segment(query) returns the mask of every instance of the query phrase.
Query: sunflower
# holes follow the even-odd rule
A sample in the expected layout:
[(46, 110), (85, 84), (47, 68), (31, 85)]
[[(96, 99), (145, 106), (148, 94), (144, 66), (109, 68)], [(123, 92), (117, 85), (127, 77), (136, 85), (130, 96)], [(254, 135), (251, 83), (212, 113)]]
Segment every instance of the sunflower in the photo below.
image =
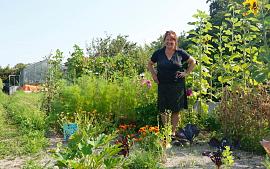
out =
[(258, 0), (245, 0), (245, 2), (243, 2), (243, 5), (249, 5), (250, 12), (251, 10), (254, 15), (257, 15), (258, 11)]

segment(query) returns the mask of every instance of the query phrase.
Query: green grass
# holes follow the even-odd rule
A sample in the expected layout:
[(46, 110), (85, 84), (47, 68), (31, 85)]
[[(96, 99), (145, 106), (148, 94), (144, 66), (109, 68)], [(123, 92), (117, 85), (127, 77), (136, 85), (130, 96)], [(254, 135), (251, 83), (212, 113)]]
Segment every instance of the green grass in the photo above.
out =
[(7, 96), (0, 92), (0, 129), (0, 160), (8, 156), (19, 156), (29, 154), (38, 153), (47, 146), (48, 142), (44, 136), (45, 130), (45, 117), (44, 113), (39, 110), (40, 105), (39, 100), (40, 95), (18, 92), (11, 96)]
[(2, 105), (1, 103), (0, 106), (0, 127), (1, 125), (0, 132), (0, 159), (10, 155), (18, 155), (22, 154), (23, 150), (22, 143), (22, 136), (21, 132), (17, 129), (17, 126), (10, 124), (10, 122), (5, 119), (7, 119), (5, 110)]
[(45, 130), (46, 126), (45, 125), (45, 113), (40, 110), (41, 102), (42, 95), (38, 93), (26, 93), (18, 91), (14, 95), (10, 96), (9, 102), (6, 105), (7, 111), (10, 118), (21, 127), (24, 128), (34, 130)]

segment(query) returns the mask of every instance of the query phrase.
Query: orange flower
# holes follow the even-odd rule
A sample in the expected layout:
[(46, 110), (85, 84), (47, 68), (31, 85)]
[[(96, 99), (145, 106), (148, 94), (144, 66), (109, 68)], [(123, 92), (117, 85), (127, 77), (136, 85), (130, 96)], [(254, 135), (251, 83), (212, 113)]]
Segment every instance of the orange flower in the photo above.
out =
[(126, 125), (120, 125), (119, 128), (125, 130), (129, 127)]
[(149, 127), (149, 131), (152, 132), (154, 132), (155, 128), (156, 127)]
[(146, 127), (142, 127), (139, 129), (139, 133), (145, 132), (146, 131)]
[(134, 138), (134, 141), (137, 142), (142, 141), (142, 138)]
[(154, 132), (158, 133), (159, 131), (159, 127), (157, 125), (154, 129)]

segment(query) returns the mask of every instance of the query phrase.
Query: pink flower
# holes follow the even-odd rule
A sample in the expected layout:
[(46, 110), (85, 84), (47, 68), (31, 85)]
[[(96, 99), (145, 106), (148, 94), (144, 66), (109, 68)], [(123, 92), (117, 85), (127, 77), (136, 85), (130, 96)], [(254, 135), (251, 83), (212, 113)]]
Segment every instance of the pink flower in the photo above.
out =
[(143, 79), (141, 83), (143, 85), (145, 85), (146, 84), (148, 88), (151, 88), (152, 85), (150, 80)]
[(187, 97), (188, 96), (192, 96), (192, 90), (191, 89), (187, 89), (186, 92)]

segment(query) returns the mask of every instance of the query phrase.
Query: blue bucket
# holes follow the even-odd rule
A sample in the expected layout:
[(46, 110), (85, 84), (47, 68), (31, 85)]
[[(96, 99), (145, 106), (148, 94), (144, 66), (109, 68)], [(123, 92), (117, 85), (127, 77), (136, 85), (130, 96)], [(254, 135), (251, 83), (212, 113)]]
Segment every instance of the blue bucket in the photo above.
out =
[(64, 141), (67, 141), (71, 135), (75, 133), (78, 129), (78, 125), (75, 123), (67, 123), (69, 124), (65, 124), (63, 125), (64, 137)]

